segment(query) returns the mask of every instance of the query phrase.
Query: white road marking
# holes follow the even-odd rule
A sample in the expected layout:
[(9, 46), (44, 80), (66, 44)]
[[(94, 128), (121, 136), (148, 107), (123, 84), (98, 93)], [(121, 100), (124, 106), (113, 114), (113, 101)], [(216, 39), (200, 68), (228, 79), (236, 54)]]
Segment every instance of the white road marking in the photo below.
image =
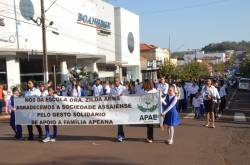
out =
[(246, 122), (246, 117), (244, 113), (240, 113), (236, 112), (234, 115), (234, 121), (239, 122)]
[(231, 103), (231, 102), (235, 96), (237, 91), (237, 88), (236, 88), (230, 98), (227, 104), (225, 109), (228, 110)]

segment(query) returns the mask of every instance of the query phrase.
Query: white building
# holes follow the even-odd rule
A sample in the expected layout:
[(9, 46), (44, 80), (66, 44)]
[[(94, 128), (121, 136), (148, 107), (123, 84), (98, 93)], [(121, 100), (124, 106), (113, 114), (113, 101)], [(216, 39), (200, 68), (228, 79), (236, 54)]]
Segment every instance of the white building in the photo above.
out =
[[(123, 73), (124, 77), (135, 80), (140, 77), (140, 65), (139, 16), (131, 12), (121, 8), (117, 8), (103, 1), (97, 0), (76, 0), (72, 1), (66, 0), (55, 1), (54, 6), (51, 6), (54, 1), (45, 1), (46, 20), (47, 30), (47, 44), (49, 67), (49, 78), (53, 80), (53, 68), (56, 68), (58, 80), (63, 81), (68, 79), (68, 70), (75, 66), (79, 66), (86, 67), (88, 71), (97, 72), (100, 78), (107, 79), (114, 77), (116, 73)], [(21, 83), (32, 77), (39, 81), (43, 81), (42, 43), (41, 14), (40, 1), (36, 0), (14, 0), (12, 1), (0, 0), (0, 81), (6, 81), (10, 87)]]
[(226, 56), (225, 53), (206, 53), (205, 55), (204, 51), (198, 51), (191, 54), (187, 54), (183, 56), (184, 62), (185, 64), (189, 63), (194, 60), (196, 59), (197, 60), (202, 60), (200, 61), (206, 60), (204, 61), (210, 60), (211, 63), (216, 64), (223, 62), (227, 61), (226, 60)]
[(157, 72), (162, 65), (166, 62), (169, 61), (169, 53), (168, 49), (164, 48), (161, 48), (151, 44), (141, 43), (140, 45), (141, 65), (142, 79), (148, 79), (153, 80), (157, 79)]

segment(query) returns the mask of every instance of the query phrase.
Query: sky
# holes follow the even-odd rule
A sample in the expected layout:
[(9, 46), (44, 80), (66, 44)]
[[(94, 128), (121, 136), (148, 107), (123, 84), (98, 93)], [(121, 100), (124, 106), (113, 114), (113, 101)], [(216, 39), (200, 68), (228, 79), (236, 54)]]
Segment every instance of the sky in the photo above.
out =
[(215, 43), (225, 41), (239, 41), (243, 40), (250, 41), (250, 0), (109, 0), (107, 1), (115, 6), (125, 8), (139, 15), (140, 17), (140, 42), (149, 43), (164, 48), (169, 48), (169, 35), (170, 37), (170, 47), (172, 52), (181, 51), (191, 49), (199, 49), (210, 43)]

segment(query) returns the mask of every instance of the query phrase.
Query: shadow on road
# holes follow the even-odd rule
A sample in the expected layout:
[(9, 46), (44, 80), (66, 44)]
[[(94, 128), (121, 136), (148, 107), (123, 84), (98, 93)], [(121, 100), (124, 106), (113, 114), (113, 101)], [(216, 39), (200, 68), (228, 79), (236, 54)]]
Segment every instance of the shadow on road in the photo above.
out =
[[(123, 160), (118, 158), (112, 157), (97, 156), (99, 155), (91, 156), (84, 156), (78, 155), (80, 156), (67, 156), (56, 158), (55, 158), (52, 160), (37, 162), (33, 162), (31, 163), (29, 164), (35, 165), (53, 165), (57, 164), (62, 165), (72, 165), (70, 164), (79, 165), (84, 165), (82, 164), (89, 165), (134, 165), (139, 163), (131, 163), (126, 161), (128, 160)], [(30, 165), (28, 164), (30, 163), (20, 163), (19, 165)], [(4, 165), (13, 165), (12, 163), (8, 163)]]
[[(117, 142), (119, 143), (115, 137), (96, 136), (86, 136), (68, 135), (59, 135), (57, 139), (59, 141), (104, 141)], [(0, 137), (0, 141), (5, 141), (3, 140), (10, 141), (18, 141), (12, 136), (14, 135), (6, 134), (2, 137)], [(134, 138), (128, 137), (130, 138), (126, 138), (125, 141), (136, 142), (141, 142), (145, 143), (146, 142), (145, 138)], [(164, 143), (164, 140), (154, 140), (154, 143)], [(22, 136), (26, 137), (29, 135), (24, 135)], [(35, 139), (35, 141), (37, 140), (39, 139)]]

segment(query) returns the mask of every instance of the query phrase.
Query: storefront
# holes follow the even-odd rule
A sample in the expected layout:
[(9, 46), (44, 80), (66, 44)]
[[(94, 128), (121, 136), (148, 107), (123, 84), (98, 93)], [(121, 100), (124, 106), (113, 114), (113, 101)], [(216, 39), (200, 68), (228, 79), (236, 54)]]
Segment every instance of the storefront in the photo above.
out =
[[(97, 0), (76, 0), (72, 1), (64, 0), (59, 0), (46, 13), (46, 25), (49, 74), (49, 78), (55, 81), (61, 82), (69, 79), (69, 70), (73, 67), (84, 67), (87, 71), (98, 73), (100, 78), (107, 80), (111, 80), (116, 74), (118, 69), (121, 74), (126, 72), (126, 75), (123, 74), (123, 79), (136, 79), (140, 78), (140, 63), (139, 59), (140, 55), (139, 46), (139, 16), (127, 10), (115, 7), (103, 1)], [(40, 18), (40, 1), (32, 0), (22, 0), (8, 1), (0, 0), (0, 9), (1, 7), (0, 15), (0, 75), (1, 81), (7, 82), (9, 86), (13, 86), (32, 78), (38, 81), (43, 81), (42, 34)], [(53, 3), (45, 0), (45, 10)]]

